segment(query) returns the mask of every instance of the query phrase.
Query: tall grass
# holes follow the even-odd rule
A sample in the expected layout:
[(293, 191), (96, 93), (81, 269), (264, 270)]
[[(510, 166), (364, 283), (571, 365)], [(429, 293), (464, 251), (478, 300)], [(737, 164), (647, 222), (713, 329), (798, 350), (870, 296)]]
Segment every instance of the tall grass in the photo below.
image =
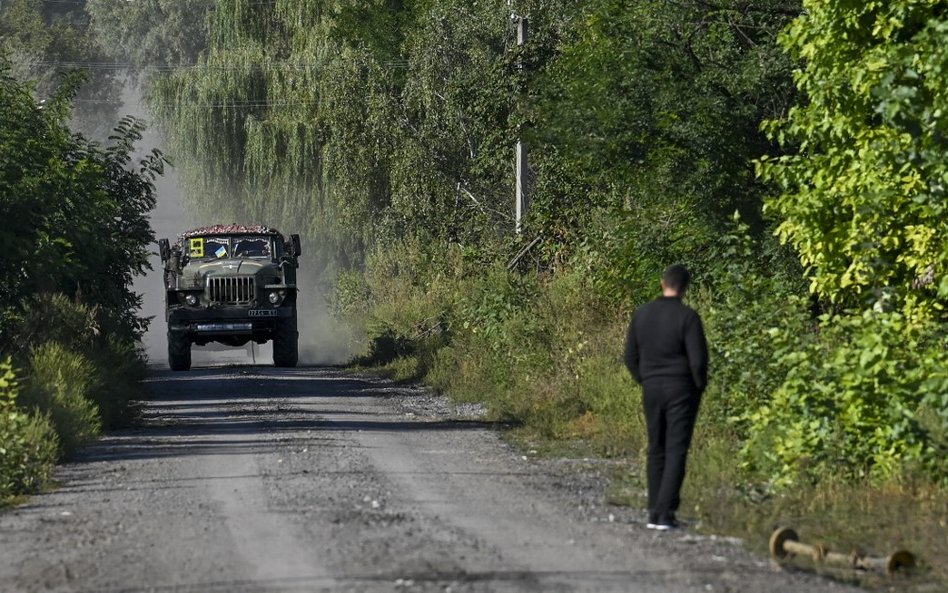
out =
[(13, 326), (18, 339), (10, 345), (6, 354), (11, 355), (0, 367), (0, 501), (35, 491), (47, 481), (57, 460), (71, 455), (97, 437), (103, 429), (124, 422), (130, 415), (129, 402), (141, 394), (139, 381), (145, 372), (143, 358), (138, 348), (119, 336), (105, 335), (99, 326), (97, 310), (60, 295), (38, 295), (25, 305), (19, 318)]
[(35, 490), (48, 480), (55, 462), (58, 448), (58, 437), (46, 414), (26, 411), (18, 407), (19, 386), (10, 361), (0, 362), (0, 506), (6, 500), (15, 495)]
[(92, 394), (99, 386), (96, 369), (90, 360), (80, 353), (70, 351), (57, 342), (47, 342), (34, 349), (29, 358), (30, 373), (27, 377), (26, 387), (22, 394), (20, 405), (40, 413), (47, 412), (57, 432), (63, 454), (68, 456), (97, 437), (102, 429), (99, 408), (92, 400)]

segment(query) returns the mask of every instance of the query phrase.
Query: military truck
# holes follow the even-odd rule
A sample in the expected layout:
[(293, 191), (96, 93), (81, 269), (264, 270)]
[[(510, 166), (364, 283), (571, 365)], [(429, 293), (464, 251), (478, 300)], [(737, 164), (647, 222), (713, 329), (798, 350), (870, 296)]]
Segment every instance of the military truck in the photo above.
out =
[(191, 344), (204, 345), (214, 341), (239, 348), (251, 341), (261, 344), (273, 340), (273, 364), (278, 367), (296, 367), (298, 360), (297, 298), (297, 269), (301, 248), (299, 235), (290, 235), (288, 239), (275, 229), (265, 226), (219, 225), (193, 229), (182, 234), (173, 245), (166, 239), (159, 240), (159, 249), (164, 271), (169, 367), (176, 372), (191, 369)]

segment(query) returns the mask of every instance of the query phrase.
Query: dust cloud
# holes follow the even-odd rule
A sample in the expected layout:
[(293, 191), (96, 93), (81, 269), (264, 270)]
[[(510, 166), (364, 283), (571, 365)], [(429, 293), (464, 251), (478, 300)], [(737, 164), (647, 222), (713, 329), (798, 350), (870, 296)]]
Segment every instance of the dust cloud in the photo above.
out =
[[(303, 236), (303, 255), (298, 274), (300, 290), (298, 302), (300, 365), (325, 365), (346, 363), (354, 353), (352, 331), (333, 317), (328, 308), (325, 287), (330, 286), (331, 278), (317, 278), (307, 272), (315, 269), (317, 243)], [(152, 319), (140, 342), (151, 365), (167, 365), (167, 328), (164, 316), (164, 291), (161, 262), (154, 244), (150, 261), (152, 269), (134, 280), (133, 289), (142, 296), (141, 316)], [(189, 214), (181, 177), (175, 167), (166, 167), (165, 174), (156, 180), (156, 207), (151, 216), (151, 224), (157, 238), (167, 238), (173, 242), (182, 231), (204, 224), (234, 222), (201, 220)], [(204, 346), (192, 346), (193, 366), (211, 366), (225, 364), (272, 364), (272, 348), (269, 342), (263, 345), (251, 344), (236, 348), (214, 343)], [(148, 122), (149, 116), (139, 89), (129, 83), (123, 91), (122, 114), (131, 114)], [(156, 147), (172, 157), (164, 146), (162, 136), (153, 126), (148, 126), (138, 147), (139, 153), (144, 154)], [(237, 221), (247, 224), (274, 224), (274, 221)], [(287, 235), (298, 231), (290, 228), (279, 228)]]
[[(150, 363), (167, 363), (166, 323), (164, 317), (164, 293), (161, 262), (157, 252), (157, 245), (154, 245), (149, 260), (152, 269), (134, 280), (133, 290), (142, 296), (140, 315), (151, 320), (142, 338), (142, 345)], [(173, 167), (166, 167), (164, 175), (157, 178), (155, 183), (157, 203), (150, 217), (151, 225), (158, 238), (173, 238), (188, 226), (188, 218), (184, 203), (180, 177)], [(129, 114), (147, 121), (149, 116), (142, 102), (140, 90), (128, 83), (121, 94), (123, 103), (120, 113)], [(145, 131), (137, 147), (139, 154), (145, 154), (156, 148), (163, 150), (160, 134), (150, 125)]]
[[(355, 354), (355, 342), (352, 328), (341, 322), (329, 312), (326, 291), (331, 284), (331, 278), (317, 278), (307, 271), (317, 269), (315, 254), (318, 244), (314, 241), (308, 241), (306, 236), (301, 237), (303, 254), (298, 272), (298, 281), (300, 288), (298, 299), (300, 364), (309, 365), (320, 365), (341, 364), (351, 359)], [(293, 233), (293, 229), (280, 229), (286, 233)]]

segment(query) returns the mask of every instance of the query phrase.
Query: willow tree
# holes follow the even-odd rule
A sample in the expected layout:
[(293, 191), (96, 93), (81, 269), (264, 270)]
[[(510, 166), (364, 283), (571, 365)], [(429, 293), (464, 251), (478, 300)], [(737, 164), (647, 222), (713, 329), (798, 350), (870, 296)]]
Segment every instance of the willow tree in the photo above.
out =
[(197, 205), (208, 217), (288, 221), (334, 251), (344, 264), (357, 262), (365, 247), (409, 234), (473, 244), (511, 229), (513, 124), (510, 116), (514, 93), (513, 38), (506, 1), (483, 3), (414, 1), (330, 2), (319, 0), (261, 2), (225, 0), (209, 15), (209, 49), (197, 64), (156, 81), (150, 99), (168, 133)]
[[(0, 219), (13, 222), (0, 229), (0, 274), (5, 279), (0, 290), (0, 337), (23, 312), (31, 298), (44, 293), (60, 293), (97, 308), (99, 326), (121, 343), (140, 338), (148, 322), (137, 315), (142, 297), (131, 290), (133, 278), (148, 269), (149, 245), (155, 240), (147, 217), (155, 203), (154, 178), (161, 173), (165, 160), (156, 151), (133, 163), (136, 142), (141, 139), (144, 124), (132, 118), (123, 119), (114, 130), (109, 146), (103, 147), (72, 131), (66, 125), (79, 81), (69, 80), (46, 104), (37, 105), (31, 86), (11, 76), (9, 63), (0, 61)], [(17, 346), (17, 340), (2, 339), (3, 349)]]
[(99, 45), (107, 50), (119, 61), (129, 66), (132, 71), (151, 72), (192, 65), (206, 48), (208, 42), (207, 17), (214, 7), (214, 3), (207, 0), (145, 0), (133, 2), (116, 2), (109, 0), (86, 0), (85, 9), (91, 18), (90, 24)]

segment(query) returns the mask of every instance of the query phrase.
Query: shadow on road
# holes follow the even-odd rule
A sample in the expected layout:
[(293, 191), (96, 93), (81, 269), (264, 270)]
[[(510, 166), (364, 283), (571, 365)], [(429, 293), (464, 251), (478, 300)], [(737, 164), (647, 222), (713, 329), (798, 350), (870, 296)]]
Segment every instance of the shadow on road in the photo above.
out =
[(399, 388), (378, 378), (357, 378), (339, 369), (332, 368), (312, 369), (276, 369), (272, 367), (250, 366), (214, 367), (183, 372), (153, 370), (145, 385), (152, 394), (152, 401), (197, 402), (204, 400), (218, 400), (223, 397), (239, 399), (266, 397), (347, 397), (383, 397), (391, 394)]
[[(257, 579), (237, 579), (159, 586), (148, 589), (157, 592), (178, 592), (184, 590), (198, 590), (213, 593), (219, 592), (236, 593), (277, 590), (310, 591), (388, 591), (417, 588), (443, 590), (477, 584), (489, 587), (484, 590), (494, 590), (498, 587), (507, 592), (512, 585), (516, 591), (550, 591), (573, 590), (580, 582), (613, 590), (614, 585), (626, 585), (632, 590), (637, 590), (646, 585), (648, 591), (666, 583), (673, 571), (649, 569), (626, 570), (563, 570), (530, 571), (514, 570), (456, 571), (409, 571), (394, 573), (355, 573), (331, 576), (316, 574), (309, 576)], [(691, 567), (691, 573), (702, 575), (719, 575), (720, 569)], [(102, 589), (94, 593), (131, 593), (139, 589)]]
[(135, 425), (107, 436), (78, 455), (75, 461), (88, 462), (205, 455), (227, 455), (262, 454), (299, 449), (310, 444), (322, 447), (357, 447), (345, 434), (351, 432), (385, 432), (485, 430), (511, 426), (507, 423), (472, 420), (423, 420), (399, 414), (348, 409), (344, 400), (368, 398), (412, 397), (412, 390), (374, 377), (359, 378), (336, 368), (306, 369), (276, 369), (269, 367), (219, 367), (186, 372), (154, 371), (146, 381), (152, 399), (143, 403), (141, 417)]

